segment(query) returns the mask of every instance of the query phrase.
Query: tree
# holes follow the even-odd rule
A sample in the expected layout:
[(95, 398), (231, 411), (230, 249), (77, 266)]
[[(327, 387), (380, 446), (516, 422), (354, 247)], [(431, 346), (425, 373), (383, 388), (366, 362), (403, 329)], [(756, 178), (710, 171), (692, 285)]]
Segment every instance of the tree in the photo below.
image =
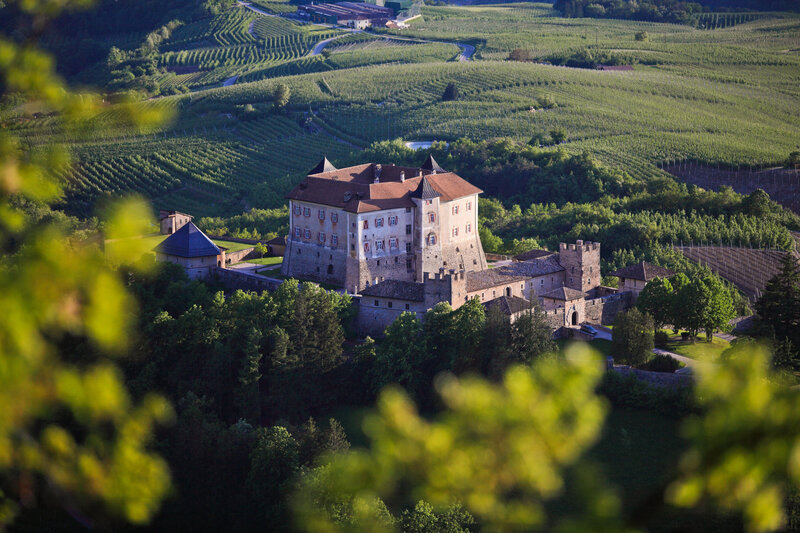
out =
[[(155, 424), (169, 420), (173, 411), (161, 396), (150, 394), (136, 400), (129, 395), (113, 360), (127, 352), (135, 302), (107, 260), (128, 265), (145, 252), (145, 246), (132, 237), (146, 233), (148, 210), (139, 202), (111, 206), (104, 215), (104, 235), (93, 229), (85, 240), (54, 218), (36, 221), (19, 206), (20, 199), (40, 206), (60, 199), (60, 185), (48, 177), (60, 175), (69, 169), (68, 151), (60, 145), (21, 142), (14, 128), (0, 129), (0, 244), (4, 252), (0, 273), (0, 293), (6, 308), (0, 326), (0, 407), (0, 530), (12, 521), (21, 501), (32, 502), (48, 486), (52, 494), (87, 513), (98, 504), (115, 515), (135, 523), (146, 523), (156, 513), (171, 484), (167, 463), (148, 449)], [(105, 109), (96, 95), (72, 93), (61, 81), (49, 56), (36, 48), (35, 32), (19, 28), (25, 44), (16, 44), (14, 35), (0, 34), (0, 102), (34, 102), (41, 112), (53, 118), (53, 126), (63, 133), (58, 139), (82, 137), (93, 128), (100, 112), (108, 112), (102, 123), (147, 131), (164, 117), (159, 111), (126, 104)], [(62, 10), (76, 9), (88, 3), (78, 0), (46, 4), (9, 1), (3, 12), (16, 8), (43, 29)], [(87, 348), (67, 361), (62, 341), (76, 338)], [(122, 239), (106, 256), (95, 243), (105, 238)]]
[(544, 354), (554, 352), (558, 349), (552, 338), (552, 330), (543, 313), (537, 308), (532, 308), (517, 318), (511, 326), (510, 332), (512, 352), (515, 356), (517, 362), (525, 364), (532, 364), (536, 359)]
[(437, 512), (431, 505), (424, 501), (419, 501), (413, 509), (407, 509), (402, 512), (399, 521), (399, 530), (405, 533), (469, 533), (475, 520), (460, 504), (453, 504), (442, 512)]
[(649, 36), (648, 32), (644, 31), (640, 31), (635, 34), (635, 40), (638, 41), (647, 41), (649, 40)]
[(710, 274), (701, 280), (708, 290), (709, 295), (707, 300), (704, 305), (702, 323), (705, 330), (708, 342), (712, 342), (714, 331), (727, 328), (730, 321), (735, 315), (734, 304), (729, 291), (716, 275)]
[(508, 60), (513, 61), (525, 62), (529, 62), (533, 61), (533, 55), (531, 51), (526, 49), (516, 48), (509, 53)]
[(281, 83), (276, 86), (273, 92), (273, 106), (276, 111), (282, 111), (286, 106), (289, 102), (291, 93), (289, 87), (286, 85)]
[(711, 291), (701, 279), (695, 276), (677, 292), (674, 304), (675, 316), (679, 321), (681, 328), (686, 329), (693, 340), (705, 325), (706, 309), (707, 305), (711, 298)]
[(256, 444), (250, 455), (251, 466), (246, 482), (246, 493), (251, 502), (247, 508), (253, 515), (254, 523), (268, 524), (276, 530), (287, 530), (290, 523), (286, 499), (288, 488), (300, 465), (299, 446), (285, 427), (276, 426), (257, 429)]
[(769, 280), (761, 297), (755, 304), (755, 310), (757, 314), (757, 324), (763, 335), (774, 338), (778, 344), (786, 339), (797, 349), (800, 345), (800, 269), (791, 254), (786, 254), (782, 261), (780, 271), (773, 278)]
[(260, 254), (261, 258), (263, 258), (266, 253), (268, 253), (269, 250), (267, 246), (260, 242), (254, 246), (254, 250), (255, 252)]
[(654, 331), (659, 329), (672, 322), (672, 311), (676, 307), (673, 302), (674, 298), (674, 290), (668, 278), (656, 278), (648, 282), (639, 295), (635, 306), (643, 313), (647, 314), (653, 319)]
[(612, 355), (624, 363), (633, 366), (638, 366), (646, 363), (652, 356), (652, 351), (654, 347), (653, 321), (650, 316), (634, 308), (626, 312), (617, 314), (614, 321), (612, 341)]
[(459, 94), (458, 89), (455, 82), (450, 82), (446, 87), (444, 92), (442, 96), (442, 101), (452, 101), (457, 99)]
[(550, 131), (550, 135), (552, 140), (554, 144), (560, 144), (566, 140), (567, 134), (563, 129), (558, 128)]
[(794, 151), (790, 153), (790, 154), (787, 160), (787, 168), (800, 169), (800, 151)]

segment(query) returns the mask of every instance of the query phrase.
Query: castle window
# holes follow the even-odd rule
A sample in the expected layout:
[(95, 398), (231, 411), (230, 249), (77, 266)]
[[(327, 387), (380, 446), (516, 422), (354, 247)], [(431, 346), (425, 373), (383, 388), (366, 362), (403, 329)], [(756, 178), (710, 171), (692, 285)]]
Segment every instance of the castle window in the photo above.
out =
[(471, 233), (471, 224), (467, 223), (469, 224), (466, 224), (466, 233)]
[(436, 243), (436, 238), (435, 234), (432, 233), (428, 235), (427, 242), (428, 245), (435, 245)]
[(408, 310), (410, 309), (409, 303), (408, 305), (406, 302), (405, 307), (405, 309)]
[(405, 245), (406, 249), (406, 253), (409, 254), (411, 253), (411, 243), (409, 242), (408, 241)]
[(398, 217), (396, 216), (392, 216), (388, 217), (388, 224), (391, 226), (396, 226), (398, 222)]
[(364, 251), (368, 253), (370, 250), (370, 244), (369, 242), (365, 242), (363, 243), (364, 249)]
[(380, 260), (377, 261), (377, 265), (379, 268), (380, 264)]
[(331, 213), (331, 222), (333, 223), (337, 223), (338, 221), (338, 213), (334, 213)]
[(301, 238), (301, 230), (299, 227), (295, 227), (294, 230), (294, 234), (297, 239)]
[(405, 210), (406, 213), (410, 213), (411, 212), (411, 208), (410, 207), (406, 207)]
[(351, 251), (355, 251), (355, 244), (351, 244)]
[(363, 229), (369, 229), (369, 227), (368, 220), (364, 220), (363, 223)]
[(304, 232), (304, 238), (306, 239), (310, 239), (311, 237), (311, 233), (310, 229), (305, 229)]
[(452, 208), (452, 213), (455, 215), (459, 214), (458, 213), (458, 205), (454, 205)]
[(319, 242), (321, 243), (325, 243), (326, 239), (326, 236), (324, 232), (320, 232), (318, 238)]
[(332, 235), (331, 238), (331, 246), (336, 247), (338, 244), (338, 235)]
[(375, 219), (375, 226), (378, 227), (383, 227), (384, 223), (383, 218), (381, 217)]
[(592, 273), (593, 268), (591, 265), (589, 268), (589, 272)]
[(471, 210), (472, 206), (472, 203), (471, 202), (467, 202), (466, 207), (466, 208), (468, 211)]
[(387, 304), (388, 308), (392, 308), (393, 306), (393, 302), (389, 301)]
[(299, 205), (295, 205), (294, 208), (294, 213), (296, 216), (300, 216), (302, 211), (301, 207)]
[(407, 271), (409, 271), (409, 273), (412, 269), (412, 263), (411, 259), (407, 259), (406, 262)]
[(412, 228), (410, 224), (407, 224), (406, 226), (405, 233), (410, 236)]
[(431, 205), (433, 204), (433, 200), (429, 199), (424, 201), (426, 205)]
[(374, 300), (374, 304), (377, 308), (379, 305), (379, 300)]
[(383, 240), (379, 240), (377, 241), (376, 242), (376, 251), (383, 251), (384, 249), (384, 242)]
[(573, 265), (571, 268), (571, 273), (574, 273), (575, 272), (575, 268)]
[(395, 238), (390, 238), (389, 241), (390, 250), (397, 250), (398, 248), (398, 240)]
[(544, 284), (544, 280), (542, 280), (544, 279), (540, 280), (540, 286), (543, 286)]
[(395, 263), (398, 263), (399, 262), (399, 258), (397, 257), (395, 257)]
[(325, 211), (323, 210), (319, 210), (318, 213), (318, 217), (320, 220), (324, 220), (325, 218)]
[(458, 229), (457, 227), (453, 227), (452, 230), (453, 237), (458, 236)]
[(434, 224), (436, 217), (435, 213), (431, 212), (428, 214), (429, 222)]
[(306, 217), (310, 217), (311, 213), (311, 211), (310, 207), (305, 207), (304, 210), (304, 216)]

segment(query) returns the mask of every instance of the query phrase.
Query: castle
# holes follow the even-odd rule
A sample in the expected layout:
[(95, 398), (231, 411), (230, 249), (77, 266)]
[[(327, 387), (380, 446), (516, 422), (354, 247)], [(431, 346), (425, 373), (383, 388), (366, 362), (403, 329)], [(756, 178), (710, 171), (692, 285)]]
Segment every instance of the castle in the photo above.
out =
[(443, 170), (430, 156), (421, 168), (374, 164), (337, 169), (325, 159), (289, 194), (290, 225), (282, 269), (284, 275), (338, 284), (354, 294), (386, 280), (423, 282), (425, 273), (451, 269), (457, 271), (482, 271), (488, 267), (478, 234), (478, 196), (482, 191), (455, 174)]
[[(444, 171), (431, 156), (420, 168), (370, 163), (338, 170), (324, 158), (289, 195), (290, 225), (281, 274), (337, 284), (358, 297), (357, 328), (364, 333), (378, 335), (403, 312), (414, 312), (420, 317), (437, 303), (447, 301), (455, 309), (475, 297), (488, 306), (496, 305), (513, 317), (537, 302), (544, 309), (553, 327), (576, 326), (588, 319), (608, 323), (607, 300), (616, 291), (601, 286), (600, 243), (579, 241), (575, 244), (561, 243), (558, 252), (532, 250), (500, 266), (489, 268), (478, 234), (478, 196), (482, 191), (454, 173)], [(614, 309), (629, 305), (627, 299), (616, 297)]]

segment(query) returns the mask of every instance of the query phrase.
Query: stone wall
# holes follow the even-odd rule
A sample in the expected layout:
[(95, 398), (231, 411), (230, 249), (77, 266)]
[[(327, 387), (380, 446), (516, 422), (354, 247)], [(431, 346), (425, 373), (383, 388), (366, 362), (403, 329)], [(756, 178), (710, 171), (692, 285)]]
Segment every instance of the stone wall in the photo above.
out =
[(235, 264), (243, 261), (249, 259), (254, 259), (260, 257), (260, 254), (256, 253), (253, 247), (249, 247), (238, 251), (232, 252), (226, 251), (226, 265)]
[(584, 308), (586, 317), (585, 320), (591, 323), (605, 325), (609, 325), (613, 324), (614, 319), (619, 312), (628, 310), (633, 306), (633, 294), (625, 292), (604, 297), (586, 300)]
[(308, 242), (303, 242), (290, 237), (287, 242), (287, 247), (281, 269), (283, 275), (292, 276), (345, 286), (345, 280), (347, 257), (347, 252), (341, 247), (335, 249)]
[[(409, 302), (392, 300), (393, 308), (388, 306), (390, 299), (362, 296), (352, 296), (356, 314), (353, 324), (354, 330), (361, 336), (370, 336), (374, 338), (382, 337), (386, 328), (404, 312), (413, 312), (420, 321), (428, 308), (423, 302)], [(407, 303), (410, 309), (404, 308)]]
[(276, 290), (282, 281), (268, 279), (258, 275), (250, 274), (233, 269), (214, 268), (210, 273), (210, 277), (215, 281), (221, 284), (228, 290), (248, 290), (260, 292), (265, 290), (272, 291)]

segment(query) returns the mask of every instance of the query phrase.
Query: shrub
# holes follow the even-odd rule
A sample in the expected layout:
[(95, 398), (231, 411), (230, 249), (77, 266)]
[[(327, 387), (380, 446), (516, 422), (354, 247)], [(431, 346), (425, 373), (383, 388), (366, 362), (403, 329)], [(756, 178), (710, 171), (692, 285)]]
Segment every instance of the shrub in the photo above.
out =
[(677, 370), (685, 366), (680, 362), (667, 355), (656, 355), (651, 360), (644, 364), (639, 366), (639, 369), (654, 372), (673, 373)]
[(662, 347), (666, 346), (669, 340), (669, 336), (667, 332), (662, 330), (660, 330), (654, 333), (654, 343), (656, 347)]
[(648, 32), (644, 31), (640, 31), (635, 34), (635, 40), (638, 41), (647, 41), (649, 40), (649, 36)]

